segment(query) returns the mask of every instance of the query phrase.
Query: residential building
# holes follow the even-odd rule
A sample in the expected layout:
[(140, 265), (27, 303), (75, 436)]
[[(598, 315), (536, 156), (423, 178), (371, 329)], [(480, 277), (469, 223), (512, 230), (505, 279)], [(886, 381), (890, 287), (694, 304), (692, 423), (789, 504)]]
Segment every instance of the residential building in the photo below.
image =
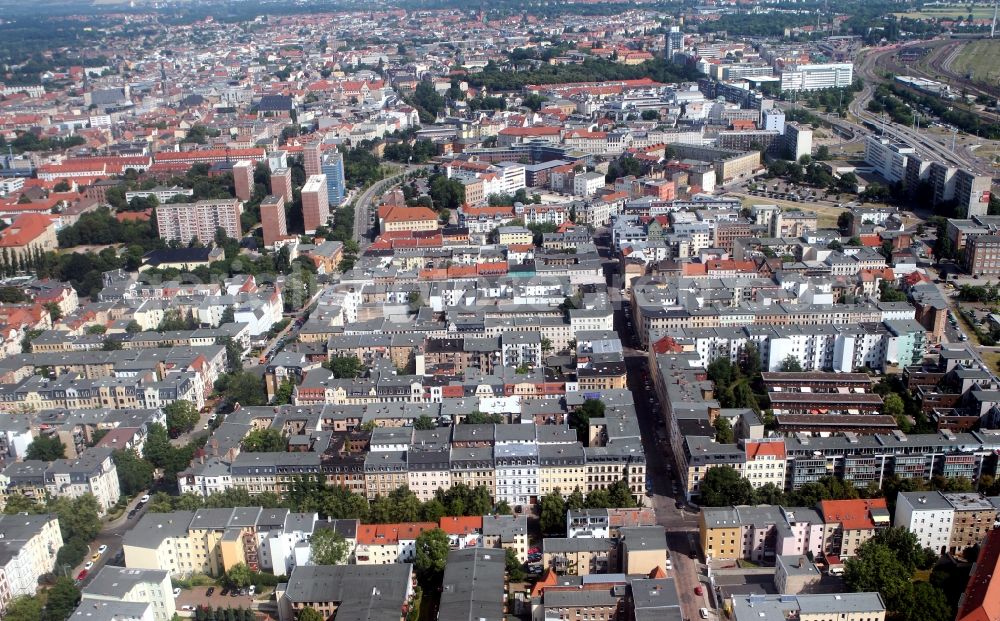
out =
[(291, 203), (293, 199), (291, 171), (289, 168), (272, 169), (270, 181), (271, 185), (270, 190), (271, 194), (283, 197), (286, 203)]
[(17, 216), (9, 226), (0, 231), (0, 249), (13, 260), (14, 256), (20, 259), (46, 252), (55, 251), (58, 247), (56, 232), (57, 218), (46, 214), (25, 213)]
[(928, 548), (938, 553), (947, 553), (950, 544), (955, 513), (953, 507), (939, 491), (931, 492), (900, 492), (897, 497), (894, 522), (897, 527), (905, 528), (916, 535), (918, 543), (924, 548)]
[(234, 184), (234, 193), (237, 199), (244, 201), (248, 201), (253, 196), (254, 190), (254, 164), (247, 160), (242, 160), (233, 164), (232, 169)]
[(989, 500), (978, 493), (970, 492), (966, 493), (944, 493), (943, 497), (952, 507), (954, 511), (954, 517), (952, 522), (951, 535), (948, 545), (948, 552), (955, 554), (962, 554), (966, 549), (980, 544), (988, 532), (993, 529), (997, 520), (998, 507)]
[(959, 601), (956, 621), (994, 621), (1000, 617), (1000, 530), (992, 530), (983, 541), (977, 559), (971, 570), (970, 576), (964, 592)]
[(505, 556), (503, 552), (487, 548), (473, 548), (461, 550), (453, 550), (449, 552), (442, 581), (440, 601), (438, 608), (437, 621), (468, 621), (473, 618), (482, 621), (504, 621), (506, 597), (505, 588)]
[(769, 621), (794, 618), (800, 621), (828, 621), (833, 618), (842, 621), (886, 621), (886, 606), (878, 592), (860, 592), (858, 593), (836, 593), (788, 595), (783, 594), (765, 595), (756, 593), (734, 596), (732, 603), (732, 615), (735, 621), (758, 621), (762, 619)]
[(322, 174), (322, 143), (317, 141), (303, 145), (302, 149), (304, 170), (307, 177)]
[(170, 576), (167, 570), (126, 568), (104, 565), (98, 571), (83, 588), (82, 595), (81, 608), (85, 608), (97, 602), (118, 602), (151, 604), (154, 621), (172, 621), (176, 611)]
[(40, 577), (54, 571), (57, 553), (64, 543), (56, 515), (46, 514), (30, 515), (22, 513), (11, 515), (0, 515), (0, 533), (4, 534), (0, 542), (0, 615), (4, 612), (11, 600), (17, 597), (35, 595)]
[(156, 211), (159, 238), (170, 241), (175, 240), (184, 244), (196, 239), (206, 245), (214, 243), (216, 232), (221, 228), (229, 238), (242, 239), (241, 217), (243, 210), (243, 203), (237, 199), (216, 199), (199, 201), (195, 203), (170, 203), (157, 206)]
[(285, 198), (281, 195), (275, 195), (273, 194), (266, 197), (260, 204), (260, 214), (263, 233), (263, 238), (265, 246), (271, 246), (276, 242), (288, 236), (286, 223), (285, 202)]
[(885, 498), (876, 499), (838, 500), (825, 500), (820, 502), (819, 509), (824, 522), (824, 554), (838, 556), (842, 560), (854, 556), (861, 545), (873, 537), (878, 529), (882, 529), (891, 525)]
[(308, 177), (301, 191), (304, 228), (307, 234), (315, 233), (317, 228), (327, 225), (330, 215), (326, 180), (326, 176), (322, 174), (313, 174)]
[(303, 608), (313, 608), (325, 619), (336, 617), (340, 621), (403, 621), (406, 617), (413, 593), (412, 564), (406, 563), (384, 565), (297, 566), (275, 593), (280, 621), (295, 621)]
[(86, 450), (76, 459), (62, 459), (52, 462), (45, 471), (45, 487), (48, 494), (53, 497), (77, 498), (85, 494), (91, 494), (96, 498), (102, 513), (108, 511), (117, 504), (121, 496), (117, 471), (112, 456), (112, 449), (95, 447)]
[(816, 564), (803, 555), (780, 555), (776, 557), (774, 583), (778, 593), (792, 595), (808, 593), (817, 587), (821, 580), (822, 576), (820, 571)]
[(910, 145), (895, 142), (873, 135), (868, 135), (865, 139), (865, 162), (869, 165), (889, 183), (901, 182), (905, 179), (907, 168), (907, 157), (915, 152)]

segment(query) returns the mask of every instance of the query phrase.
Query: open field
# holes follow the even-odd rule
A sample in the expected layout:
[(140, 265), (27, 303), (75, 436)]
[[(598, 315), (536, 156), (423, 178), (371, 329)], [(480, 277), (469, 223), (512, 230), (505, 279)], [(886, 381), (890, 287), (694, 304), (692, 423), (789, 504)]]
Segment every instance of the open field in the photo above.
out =
[(818, 217), (817, 225), (821, 228), (836, 228), (838, 216), (848, 210), (827, 205), (787, 201), (783, 200), (737, 194), (741, 199), (744, 207), (756, 205), (777, 205), (784, 208), (798, 209), (804, 211), (812, 211), (816, 213)]
[[(967, 6), (957, 4), (955, 5), (936, 7), (925, 7), (920, 10), (907, 12), (898, 12), (893, 14), (898, 17), (904, 17), (914, 19), (950, 19), (965, 18), (971, 13)], [(971, 12), (974, 19), (992, 19), (993, 15), (993, 6), (975, 6)]]
[(1000, 352), (992, 350), (981, 350), (980, 354), (984, 362), (991, 372), (998, 370), (1000, 363)]
[(962, 76), (972, 73), (974, 79), (985, 81), (990, 74), (1000, 77), (1000, 64), (997, 59), (1000, 55), (1000, 40), (981, 39), (966, 42), (962, 49), (951, 63), (951, 69)]

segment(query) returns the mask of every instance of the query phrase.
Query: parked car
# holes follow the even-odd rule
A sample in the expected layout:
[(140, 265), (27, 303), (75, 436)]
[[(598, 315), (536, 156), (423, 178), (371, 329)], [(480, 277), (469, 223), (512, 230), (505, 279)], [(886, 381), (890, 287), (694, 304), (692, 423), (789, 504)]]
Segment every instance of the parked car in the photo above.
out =
[(695, 594), (701, 596), (704, 594), (704, 590), (702, 586), (698, 585), (699, 586), (696, 586), (694, 590)]
[(140, 504), (142, 504), (147, 503), (150, 499), (150, 495), (148, 494), (144, 494), (140, 499)]
[(205, 596), (208, 597), (212, 596), (215, 591), (215, 587), (209, 587), (206, 591)]
[(175, 598), (179, 596), (181, 592), (181, 588), (177, 587), (173, 589), (173, 595)]
[(79, 582), (85, 579), (89, 573), (88, 570), (84, 569), (85, 570), (80, 571), (76, 578)]
[(709, 615), (709, 612), (707, 608), (703, 607), (699, 609), (699, 614), (702, 619), (707, 619)]
[(99, 546), (98, 551), (97, 549), (98, 554), (102, 554), (107, 551), (108, 547), (106, 544), (103, 544)]
[(256, 589), (255, 585), (250, 585), (250, 586), (247, 591), (248, 591), (248, 595), (253, 596), (255, 593)]
[(92, 561), (88, 561), (84, 566), (84, 571), (88, 571), (94, 566), (94, 562)]

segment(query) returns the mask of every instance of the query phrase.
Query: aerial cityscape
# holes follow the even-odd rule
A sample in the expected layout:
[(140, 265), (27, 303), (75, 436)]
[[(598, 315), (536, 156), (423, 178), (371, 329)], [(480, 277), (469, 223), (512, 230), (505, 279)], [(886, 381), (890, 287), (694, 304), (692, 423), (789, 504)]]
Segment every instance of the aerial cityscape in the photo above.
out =
[(1000, 2), (812, 0), (375, 0), (47, 0), (27, 5), (0, 0), (0, 620), (18, 621), (1000, 621), (1000, 193)]

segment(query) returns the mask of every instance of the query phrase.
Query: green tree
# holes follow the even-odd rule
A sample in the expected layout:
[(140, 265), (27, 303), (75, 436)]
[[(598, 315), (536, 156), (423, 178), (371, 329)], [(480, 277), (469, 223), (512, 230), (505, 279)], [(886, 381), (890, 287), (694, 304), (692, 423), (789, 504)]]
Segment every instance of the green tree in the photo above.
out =
[(251, 372), (241, 370), (234, 373), (225, 374), (216, 381), (215, 388), (217, 392), (224, 393), (232, 401), (238, 403), (242, 406), (261, 406), (267, 404), (267, 396), (262, 379)]
[(107, 330), (106, 326), (98, 324), (94, 324), (87, 327), (85, 332), (90, 335), (98, 335), (105, 334)]
[(566, 499), (566, 509), (577, 510), (585, 508), (585, 499), (579, 486), (577, 486), (571, 494)]
[(49, 313), (51, 322), (55, 322), (62, 318), (62, 311), (60, 307), (57, 303), (53, 302), (48, 302), (43, 305), (46, 310)]
[(243, 563), (238, 563), (230, 568), (225, 574), (224, 579), (225, 583), (231, 587), (242, 588), (249, 586), (253, 579), (252, 573), (247, 565)]
[(883, 404), (883, 413), (896, 418), (903, 415), (905, 407), (903, 400), (897, 393), (890, 393), (884, 397)]
[(445, 567), (450, 546), (447, 534), (438, 527), (421, 533), (415, 541), (415, 554), (414, 567), (421, 584), (425, 586), (439, 584)]
[(295, 385), (291, 380), (284, 380), (275, 392), (273, 403), (276, 405), (284, 405), (292, 403), (292, 398)]
[(505, 563), (508, 579), (511, 582), (520, 582), (524, 580), (526, 576), (524, 568), (513, 549), (514, 548), (505, 548)]
[(502, 424), (504, 420), (501, 414), (488, 414), (475, 410), (464, 416), (461, 424)]
[(790, 353), (782, 362), (780, 368), (781, 372), (802, 372), (803, 370), (800, 360)]
[(242, 450), (246, 452), (281, 452), (287, 450), (288, 437), (277, 429), (270, 428), (268, 429), (258, 429), (250, 431), (243, 440), (242, 445)]
[(311, 549), (310, 561), (316, 565), (341, 565), (347, 561), (349, 553), (349, 545), (341, 534), (332, 529), (324, 528), (313, 533), (310, 543)]
[(199, 412), (192, 402), (185, 400), (178, 400), (171, 403), (164, 408), (168, 432), (170, 435), (175, 436), (191, 431), (199, 421)]
[(730, 421), (725, 416), (718, 416), (714, 422), (713, 425), (716, 432), (716, 442), (722, 444), (731, 444), (735, 442), (735, 435)]
[(49, 462), (59, 459), (65, 458), (65, 447), (61, 441), (57, 436), (51, 436), (41, 435), (36, 437), (28, 447), (26, 454), (26, 459), (31, 460), (39, 460)]
[(311, 607), (307, 607), (300, 610), (297, 617), (297, 621), (326, 621), (323, 615)]
[(626, 478), (624, 476), (610, 486), (608, 490), (610, 502), (610, 507), (615, 508), (633, 508), (637, 505), (635, 499), (628, 485)]
[(880, 592), (890, 608), (906, 592), (912, 576), (912, 570), (897, 558), (893, 550), (887, 545), (870, 540), (860, 547), (855, 557), (848, 559), (845, 564), (844, 582), (851, 592)]
[(578, 439), (586, 445), (589, 438), (589, 427), (591, 418), (602, 418), (605, 414), (605, 404), (601, 401), (597, 399), (586, 399), (580, 407), (570, 413), (568, 423), (570, 427), (576, 430)]
[(80, 590), (75, 584), (72, 578), (63, 576), (58, 578), (55, 583), (48, 591), (46, 603), (44, 608), (46, 619), (53, 621), (63, 621), (70, 616), (79, 603), (81, 596)]
[(323, 365), (332, 372), (335, 378), (340, 379), (352, 379), (360, 376), (364, 369), (362, 362), (357, 357), (351, 356), (333, 356)]
[(126, 333), (132, 334), (142, 332), (142, 327), (136, 320), (132, 320), (125, 326)]
[(560, 489), (558, 488), (541, 498), (539, 505), (540, 507), (540, 517), (539, 524), (543, 533), (565, 533), (566, 529), (566, 504)]
[(4, 507), (4, 513), (10, 515), (23, 512), (33, 514), (42, 513), (45, 508), (43, 504), (39, 503), (37, 499), (25, 495), (21, 493), (11, 493), (7, 498)]
[(41, 601), (38, 597), (24, 595), (15, 598), (9, 603), (4, 615), (4, 621), (38, 621), (43, 618), (43, 607)]
[(85, 541), (92, 541), (100, 531), (101, 523), (99, 516), (100, 506), (96, 498), (88, 493), (73, 499), (65, 497), (59, 497), (51, 500), (48, 507), (49, 511), (56, 514), (64, 541), (77, 537)]
[(728, 465), (709, 467), (700, 485), (700, 505), (705, 506), (716, 507), (734, 505), (752, 504), (754, 500), (754, 491), (749, 481), (741, 476), (735, 469)]
[(431, 430), (436, 428), (437, 424), (434, 419), (426, 415), (422, 415), (413, 421), (413, 425), (414, 429), (419, 430)]
[(927, 582), (918, 581), (908, 584), (900, 596), (894, 610), (901, 621), (934, 621), (949, 620), (954, 617), (954, 612), (949, 604), (945, 593), (942, 589)]
[(754, 490), (754, 504), (780, 505), (785, 503), (783, 490), (773, 483), (768, 483)]
[(153, 482), (153, 465), (141, 457), (132, 449), (120, 449), (113, 452), (113, 456), (121, 490), (126, 495), (131, 496), (150, 488)]

